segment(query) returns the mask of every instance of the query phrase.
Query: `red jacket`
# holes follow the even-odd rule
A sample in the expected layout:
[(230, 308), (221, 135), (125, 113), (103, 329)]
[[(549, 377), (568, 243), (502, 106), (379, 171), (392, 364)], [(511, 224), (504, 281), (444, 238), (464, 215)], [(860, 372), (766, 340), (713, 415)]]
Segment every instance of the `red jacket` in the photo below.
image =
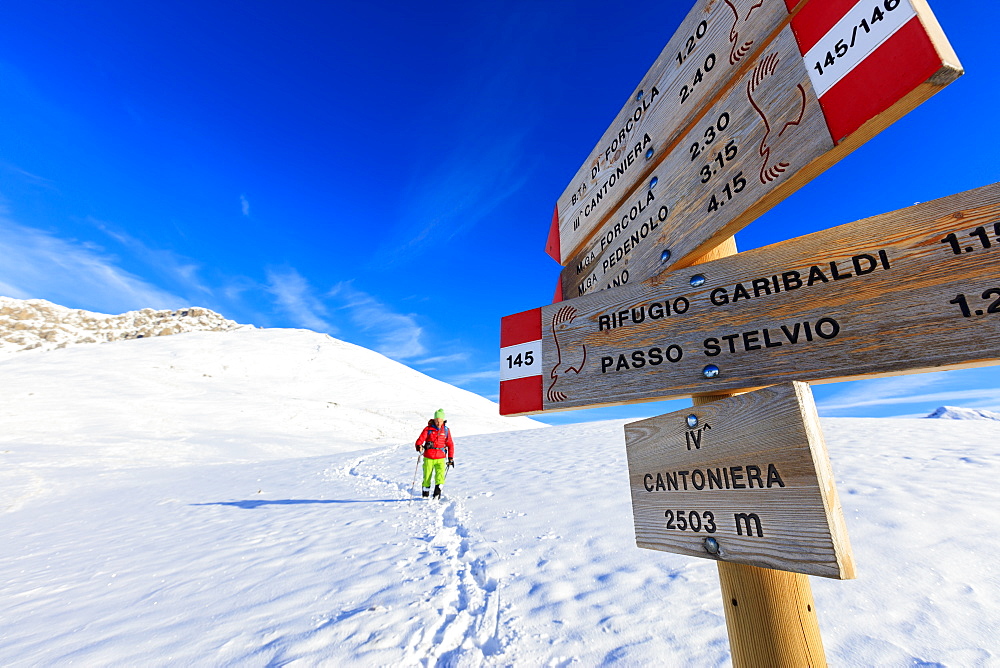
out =
[(425, 458), (434, 459), (443, 459), (446, 455), (450, 459), (454, 459), (454, 444), (446, 422), (442, 426), (439, 430), (432, 419), (416, 441), (416, 447), (418, 451), (424, 444), (429, 442), (423, 452)]

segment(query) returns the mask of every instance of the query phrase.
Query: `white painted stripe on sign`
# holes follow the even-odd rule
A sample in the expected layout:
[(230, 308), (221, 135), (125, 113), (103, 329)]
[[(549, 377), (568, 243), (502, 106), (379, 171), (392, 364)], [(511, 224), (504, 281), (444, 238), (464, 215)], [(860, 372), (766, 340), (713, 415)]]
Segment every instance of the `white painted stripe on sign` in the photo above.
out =
[[(803, 57), (817, 96), (821, 97), (915, 16), (916, 12), (909, 0), (861, 0), (813, 47)], [(893, 76), (891, 72), (886, 72), (887, 77)]]
[(541, 362), (542, 340), (537, 340), (502, 348), (500, 350), (500, 380), (502, 381), (542, 375)]

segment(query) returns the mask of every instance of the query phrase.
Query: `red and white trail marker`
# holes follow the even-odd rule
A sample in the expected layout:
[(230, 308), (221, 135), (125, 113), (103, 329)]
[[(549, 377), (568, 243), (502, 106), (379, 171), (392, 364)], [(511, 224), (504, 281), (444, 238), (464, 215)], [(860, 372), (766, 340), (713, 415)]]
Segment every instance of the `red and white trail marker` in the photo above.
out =
[(541, 307), (505, 317), (501, 319), (500, 355), (500, 398), (501, 414), (533, 412), (542, 410), (542, 342)]
[(813, 86), (821, 104), (834, 142), (838, 143), (909, 95), (922, 84), (931, 80), (942, 68), (942, 62), (957, 65), (958, 61), (924, 0), (825, 0), (821, 2), (809, 2), (793, 19), (791, 23)]

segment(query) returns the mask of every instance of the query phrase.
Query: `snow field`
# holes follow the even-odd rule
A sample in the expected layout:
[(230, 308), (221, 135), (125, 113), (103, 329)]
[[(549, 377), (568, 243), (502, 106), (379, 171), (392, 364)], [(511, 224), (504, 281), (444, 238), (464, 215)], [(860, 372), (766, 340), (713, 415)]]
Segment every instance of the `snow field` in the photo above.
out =
[(1000, 425), (992, 421), (861, 419), (840, 418), (822, 420), (858, 568), (858, 579), (841, 583), (812, 580), (829, 657), (839, 656), (852, 665), (912, 665), (991, 666), (1000, 661), (1000, 603), (994, 594), (1000, 590), (1000, 569), (988, 553), (1000, 547), (1000, 493), (995, 483), (1000, 470)]
[[(253, 330), (168, 337), (19, 354), (0, 362), (0, 634), (0, 666), (50, 665), (169, 666), (725, 666), (729, 652), (716, 568), (712, 561), (635, 548), (622, 421), (533, 429), (535, 422), (499, 418), (494, 404), (406, 369), (372, 353), (312, 333)], [(829, 662), (836, 666), (994, 666), (1000, 664), (1000, 579), (994, 556), (1000, 548), (1000, 423), (990, 420), (839, 419), (822, 420), (859, 573), (857, 581), (811, 579)], [(441, 502), (410, 496), (417, 456), (412, 445), (432, 409), (445, 406), (458, 448)]]
[[(625, 665), (716, 666), (728, 664), (728, 646), (715, 566), (712, 562), (634, 547), (621, 422), (610, 422), (458, 438), (456, 462), (440, 502), (410, 497), (416, 454), (408, 443), (328, 456), (252, 463), (113, 469), (35, 465), (34, 472), (53, 489), (0, 516), (5, 548), (0, 570), (0, 615), (8, 622), (0, 633), (0, 664), (15, 666), (64, 664), (234, 666), (301, 665), (477, 666), (482, 665)], [(811, 578), (830, 665), (994, 666), (998, 655), (995, 551), (1000, 545), (996, 480), (1000, 426), (984, 422), (831, 419), (823, 420), (860, 574), (853, 582)]]

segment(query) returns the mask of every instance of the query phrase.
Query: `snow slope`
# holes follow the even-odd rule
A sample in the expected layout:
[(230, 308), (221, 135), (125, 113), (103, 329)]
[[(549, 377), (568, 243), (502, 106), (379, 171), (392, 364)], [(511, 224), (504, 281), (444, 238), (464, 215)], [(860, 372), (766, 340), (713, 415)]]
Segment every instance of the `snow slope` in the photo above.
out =
[[(73, 458), (116, 466), (247, 461), (278, 457), (317, 455), (361, 448), (380, 443), (412, 442), (437, 408), (444, 407), (450, 419), (462, 424), (463, 435), (544, 426), (528, 418), (501, 418), (495, 404), (479, 396), (431, 378), (372, 351), (307, 330), (243, 329), (224, 332), (199, 332), (48, 351), (28, 351), (0, 359), (0, 439), (33, 444), (34, 452), (73, 453)], [(74, 445), (76, 450), (54, 449)]]
[[(258, 330), (170, 337), (18, 355), (0, 366), (0, 665), (280, 666), (285, 665), (371, 666), (728, 665), (729, 654), (715, 565), (709, 561), (634, 547), (621, 421), (469, 435), (497, 424), (445, 385), (438, 396), (399, 367), (382, 367), (362, 351), (311, 333)], [(811, 580), (831, 666), (991, 666), (1000, 664), (1000, 575), (994, 556), (1000, 548), (1000, 424), (986, 420), (825, 419), (823, 423), (860, 575), (855, 581)], [(448, 408), (458, 450), (443, 502), (429, 502), (409, 496), (416, 457), (411, 441), (425, 422), (426, 404)], [(399, 436), (368, 408), (379, 391), (402, 413), (410, 390), (421, 404)]]

